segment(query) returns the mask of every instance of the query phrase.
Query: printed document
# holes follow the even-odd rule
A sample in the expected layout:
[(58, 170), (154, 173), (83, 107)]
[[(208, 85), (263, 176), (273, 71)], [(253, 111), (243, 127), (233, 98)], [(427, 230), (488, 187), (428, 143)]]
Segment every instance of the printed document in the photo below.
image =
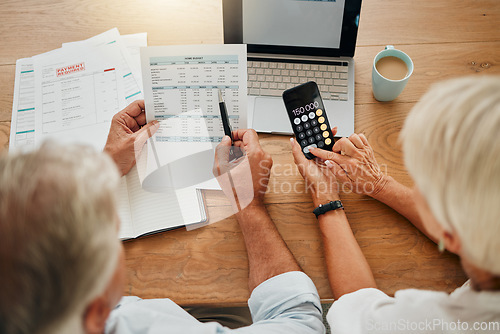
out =
[(15, 83), (10, 137), (9, 150), (20, 149), (26, 151), (34, 150), (35, 144), (35, 83), (34, 66), (32, 58), (25, 58), (16, 60)]
[(125, 107), (125, 102), (122, 73), (115, 59), (120, 59), (120, 49), (110, 44), (84, 50), (84, 49), (63, 48), (47, 56), (39, 58), (35, 56), (35, 106), (36, 110), (35, 125), (35, 140), (37, 145), (47, 138), (52, 138), (61, 142), (77, 142), (91, 145), (100, 150), (104, 147), (113, 115)]
[[(63, 44), (63, 48), (83, 48), (96, 47), (113, 44), (118, 48), (120, 52), (119, 56), (114, 60), (120, 70), (119, 75), (123, 78), (123, 82), (126, 105), (127, 105), (138, 99), (143, 99), (142, 88), (141, 89), (140, 76), (135, 69), (136, 69), (133, 64), (132, 57), (123, 43), (124, 36), (120, 36), (119, 32), (117, 28), (112, 29), (83, 41), (72, 42)], [(140, 37), (140, 43), (142, 44), (143, 40), (143, 36)], [(137, 36), (133, 43), (137, 45)]]
[(155, 119), (160, 121), (160, 128), (148, 143), (146, 172), (140, 178), (154, 176), (154, 181), (150, 180), (145, 184), (178, 188), (196, 185), (200, 188), (219, 188), (212, 174), (214, 148), (220, 141), (224, 134), (219, 110), (218, 89), (222, 91), (227, 107), (232, 129), (247, 128), (247, 96), (246, 45), (189, 45), (187, 46), (171, 46), (141, 48), (141, 61), (147, 120), (151, 121)]

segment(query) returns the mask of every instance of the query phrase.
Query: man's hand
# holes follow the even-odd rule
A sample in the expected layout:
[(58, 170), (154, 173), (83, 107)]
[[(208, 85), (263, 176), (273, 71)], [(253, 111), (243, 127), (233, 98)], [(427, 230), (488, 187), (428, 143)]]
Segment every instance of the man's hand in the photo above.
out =
[(114, 115), (111, 125), (110, 130), (104, 150), (107, 153), (112, 157), (122, 174), (126, 175), (134, 165), (136, 161), (136, 157), (142, 149), (148, 138), (152, 136), (158, 128), (158, 121), (152, 121), (146, 125), (146, 120), (144, 100), (137, 100), (132, 103), (121, 111)]
[(272, 221), (263, 202), (264, 195), (266, 191), (273, 162), (271, 156), (262, 150), (255, 130), (248, 130), (240, 129), (232, 133), (234, 141), (234, 149), (241, 149), (244, 155), (233, 161), (229, 161), (231, 139), (226, 135), (216, 149), (213, 172), (226, 196), (231, 202), (243, 235), (247, 250), (249, 265), (249, 276), (248, 283), (251, 292), (260, 284), (270, 278), (288, 272), (301, 270)]
[(365, 136), (362, 134), (353, 134), (348, 138), (343, 138), (337, 141), (334, 146), (332, 152), (319, 149), (313, 149), (309, 151), (316, 157), (334, 162), (328, 166), (341, 184), (345, 185), (352, 189), (355, 193), (376, 196), (385, 186), (387, 182), (387, 178), (381, 170), (375, 158), (373, 150)]
[[(291, 139), (292, 153), (294, 157), (294, 161), (306, 183), (306, 188), (310, 192), (315, 206), (339, 199), (338, 190), (338, 183), (335, 176), (328, 167), (334, 164), (329, 161), (325, 161), (321, 159), (309, 160), (305, 157), (299, 144), (292, 138)], [(331, 130), (334, 136), (337, 132), (337, 127)]]
[(213, 171), (222, 189), (237, 211), (241, 210), (250, 203), (258, 205), (262, 205), (264, 195), (266, 191), (273, 162), (271, 156), (262, 150), (259, 142), (257, 133), (251, 129), (241, 129), (232, 132), (234, 143), (234, 150), (241, 149), (244, 155), (236, 160), (229, 162), (229, 151), (231, 148), (231, 139), (226, 135), (216, 149)]

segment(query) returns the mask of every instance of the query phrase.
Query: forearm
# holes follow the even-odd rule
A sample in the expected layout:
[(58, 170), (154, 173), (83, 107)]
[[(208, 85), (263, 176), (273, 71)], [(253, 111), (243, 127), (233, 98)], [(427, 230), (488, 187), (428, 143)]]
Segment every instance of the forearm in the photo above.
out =
[(295, 259), (273, 223), (264, 205), (260, 203), (256, 204), (253, 203), (236, 214), (238, 221), (242, 231), (247, 251), (249, 264), (249, 287), (251, 292), (257, 286), (271, 277), (291, 271), (299, 271), (301, 270)]
[(375, 193), (372, 197), (377, 200), (387, 205), (405, 217), (418, 229), (433, 241), (436, 241), (427, 232), (424, 227), (416, 206), (412, 189), (403, 185), (389, 176), (386, 175), (384, 185), (379, 192)]
[(370, 268), (353, 234), (343, 210), (334, 210), (319, 216), (319, 224), (322, 236), (329, 281), (335, 300), (343, 295), (364, 288), (377, 287)]

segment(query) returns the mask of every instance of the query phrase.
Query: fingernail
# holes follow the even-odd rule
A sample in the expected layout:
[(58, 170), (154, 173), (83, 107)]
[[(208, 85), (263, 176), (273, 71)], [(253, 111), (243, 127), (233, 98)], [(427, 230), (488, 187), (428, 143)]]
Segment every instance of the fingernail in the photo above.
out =
[(332, 161), (328, 160), (326, 160), (325, 163), (326, 166), (331, 168), (332, 166), (333, 168), (333, 164)]
[(229, 136), (225, 135), (222, 140), (223, 143), (231, 142), (229, 141), (231, 140)]
[(309, 147), (309, 151), (313, 151), (317, 148), (314, 147)]
[(158, 120), (154, 120), (153, 123), (153, 125), (158, 125), (159, 123), (159, 121)]
[(292, 136), (290, 139), (290, 142), (293, 146), (294, 140), (294, 139)]

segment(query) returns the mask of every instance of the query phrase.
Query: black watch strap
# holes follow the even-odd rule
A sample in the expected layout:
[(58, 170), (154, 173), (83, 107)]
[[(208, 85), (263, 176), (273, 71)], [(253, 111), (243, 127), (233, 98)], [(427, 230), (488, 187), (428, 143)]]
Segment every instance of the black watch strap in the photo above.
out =
[(344, 208), (341, 201), (339, 200), (335, 200), (337, 201), (330, 201), (329, 203), (325, 204), (321, 204), (316, 208), (313, 211), (313, 212), (316, 216), (316, 217), (329, 211), (340, 209), (344, 209)]

